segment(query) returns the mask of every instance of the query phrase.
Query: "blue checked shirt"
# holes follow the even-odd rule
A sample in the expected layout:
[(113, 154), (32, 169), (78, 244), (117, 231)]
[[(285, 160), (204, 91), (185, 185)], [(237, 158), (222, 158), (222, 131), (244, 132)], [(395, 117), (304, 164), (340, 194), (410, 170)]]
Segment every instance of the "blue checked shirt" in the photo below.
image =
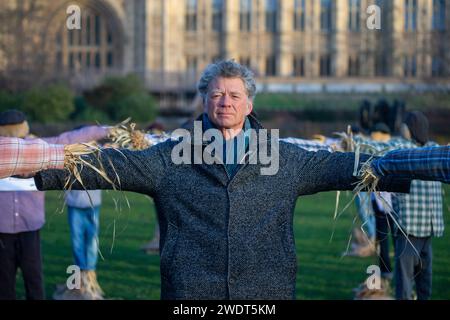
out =
[(325, 151), (332, 152), (334, 151), (331, 146), (318, 142), (315, 141), (296, 138), (288, 137), (290, 138), (283, 138), (278, 141), (280, 141), (293, 144), (308, 151), (316, 152), (319, 151), (323, 150)]
[(449, 183), (450, 177), (450, 147), (431, 147), (435, 143), (429, 143), (426, 148), (420, 148), (412, 142), (401, 138), (394, 138), (385, 143), (377, 142), (359, 137), (355, 137), (355, 142), (361, 146), (361, 152), (368, 153), (388, 153), (382, 158), (376, 159), (372, 164), (375, 173), (382, 176), (388, 174), (407, 175), (419, 180), (413, 180), (409, 194), (395, 194), (392, 199), (393, 207), (397, 215), (398, 222), (406, 234), (417, 237), (442, 236), (444, 229), (442, 195), (442, 187), (440, 182), (421, 180), (437, 180)]

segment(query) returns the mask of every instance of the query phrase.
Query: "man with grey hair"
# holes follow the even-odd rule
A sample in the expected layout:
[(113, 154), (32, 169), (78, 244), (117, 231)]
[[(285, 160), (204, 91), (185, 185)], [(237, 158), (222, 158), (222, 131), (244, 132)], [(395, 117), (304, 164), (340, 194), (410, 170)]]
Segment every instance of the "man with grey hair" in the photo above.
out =
[[(188, 134), (179, 139), (171, 139), (142, 151), (105, 149), (98, 160), (97, 155), (86, 155), (83, 159), (98, 167), (101, 160), (102, 168), (119, 189), (148, 195), (154, 198), (161, 228), (161, 298), (166, 299), (294, 299), (297, 265), (293, 226), (293, 213), (298, 196), (333, 190), (352, 190), (361, 177), (353, 175), (356, 156), (352, 153), (309, 152), (292, 144), (272, 139), (272, 133), (265, 131), (252, 113), (255, 84), (251, 71), (233, 61), (222, 61), (210, 65), (201, 77), (198, 88), (204, 99), (204, 113), (189, 127)], [(373, 174), (379, 178), (378, 188), (385, 191), (408, 192), (411, 178), (404, 172), (398, 176), (389, 171), (389, 158), (377, 158), (372, 163)], [(57, 170), (47, 170), (35, 176), (36, 186), (41, 190), (62, 189), (68, 176), (68, 172)], [(113, 189), (112, 185), (94, 170), (85, 166), (80, 173), (83, 184), (74, 182), (72, 189)], [(261, 171), (267, 163), (262, 163), (261, 148), (279, 154), (279, 169), (264, 175)], [(433, 170), (423, 170), (421, 177), (435, 179), (450, 170), (437, 170), (443, 165), (440, 161)], [(232, 141), (244, 137), (244, 156), (237, 158)], [(181, 151), (183, 162), (174, 161), (174, 149)], [(360, 155), (359, 173), (368, 156)], [(450, 159), (449, 148), (438, 152)], [(202, 158), (214, 159), (213, 163), (205, 163)], [(199, 130), (203, 140), (195, 140)], [(182, 143), (190, 147), (179, 149)], [(256, 134), (245, 135), (252, 129)], [(211, 149), (211, 139), (216, 147)]]

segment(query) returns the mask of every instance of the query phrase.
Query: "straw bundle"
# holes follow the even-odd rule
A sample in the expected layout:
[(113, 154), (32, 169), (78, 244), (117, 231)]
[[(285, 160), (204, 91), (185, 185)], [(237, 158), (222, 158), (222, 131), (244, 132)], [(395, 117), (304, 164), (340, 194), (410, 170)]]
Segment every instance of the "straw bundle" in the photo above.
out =
[[(90, 168), (95, 171), (100, 175), (108, 182), (112, 185), (115, 186), (115, 185), (107, 175), (104, 169), (100, 160), (101, 149), (99, 147), (94, 141), (90, 143), (83, 143), (67, 145), (64, 148), (65, 157), (64, 160), (64, 167), (69, 171), (69, 175), (65, 183), (64, 190), (70, 190), (73, 183), (77, 181), (86, 189), (82, 180), (81, 175), (82, 170), (86, 167)], [(98, 168), (93, 164), (85, 160), (82, 156), (94, 154), (97, 160)]]
[(142, 131), (136, 129), (136, 124), (131, 122), (128, 126), (129, 118), (120, 124), (110, 129), (110, 133), (109, 137), (112, 141), (115, 144), (122, 148), (133, 150), (142, 150), (147, 148), (151, 145), (149, 141), (145, 138), (145, 133)]

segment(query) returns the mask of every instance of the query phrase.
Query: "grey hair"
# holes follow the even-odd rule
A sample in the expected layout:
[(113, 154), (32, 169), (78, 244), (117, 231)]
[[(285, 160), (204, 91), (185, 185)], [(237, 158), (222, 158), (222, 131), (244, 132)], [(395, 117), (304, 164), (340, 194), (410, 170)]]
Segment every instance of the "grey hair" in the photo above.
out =
[(227, 78), (239, 78), (242, 80), (247, 91), (248, 99), (253, 100), (256, 95), (256, 83), (254, 79), (254, 73), (245, 66), (238, 63), (233, 60), (222, 60), (208, 65), (202, 74), (197, 87), (199, 92), (204, 100), (205, 100), (207, 96), (210, 83), (215, 79), (220, 77)]

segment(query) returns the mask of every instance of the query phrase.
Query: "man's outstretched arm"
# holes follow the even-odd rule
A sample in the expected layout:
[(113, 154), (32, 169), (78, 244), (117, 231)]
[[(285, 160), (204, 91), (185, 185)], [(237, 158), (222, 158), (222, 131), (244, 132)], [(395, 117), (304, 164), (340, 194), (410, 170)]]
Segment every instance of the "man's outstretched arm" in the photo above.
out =
[(414, 180), (437, 181), (446, 183), (450, 183), (450, 149), (449, 145), (444, 147), (432, 147), (408, 149), (397, 150), (389, 152), (383, 157), (375, 159), (371, 165), (376, 176), (381, 177), (394, 174), (395, 175), (410, 176)]
[[(75, 180), (73, 176), (70, 177), (70, 188), (74, 190), (79, 190), (116, 189), (126, 191), (130, 191), (152, 195), (157, 189), (161, 179), (164, 175), (165, 165), (159, 151), (159, 147), (155, 146), (141, 151), (133, 151), (121, 149), (102, 149), (101, 154), (92, 154), (83, 156), (82, 159), (97, 169), (96, 171), (92, 167), (85, 164), (77, 167), (79, 172), (79, 177), (81, 181)], [(62, 190), (66, 184), (69, 174), (69, 170), (49, 170), (36, 174), (35, 179), (36, 186), (40, 190)], [(102, 175), (99, 171), (103, 172), (107, 176)]]
[(62, 169), (64, 165), (64, 146), (60, 145), (55, 145), (49, 144), (40, 139), (26, 140), (15, 138), (0, 137), (0, 178), (3, 178), (15, 175), (24, 175), (31, 174), (38, 171), (46, 169)]
[[(361, 171), (362, 166), (368, 161), (374, 160), (368, 155), (360, 154), (358, 159), (354, 153), (344, 153), (338, 152), (332, 153), (323, 151), (313, 152), (307, 152), (299, 148), (296, 152), (293, 171), (297, 173), (299, 189), (299, 195), (312, 194), (319, 192), (345, 190), (353, 191), (361, 179), (358, 175)], [(387, 174), (379, 179), (378, 186), (378, 191), (408, 193), (412, 179), (408, 176), (399, 176), (392, 174)]]

